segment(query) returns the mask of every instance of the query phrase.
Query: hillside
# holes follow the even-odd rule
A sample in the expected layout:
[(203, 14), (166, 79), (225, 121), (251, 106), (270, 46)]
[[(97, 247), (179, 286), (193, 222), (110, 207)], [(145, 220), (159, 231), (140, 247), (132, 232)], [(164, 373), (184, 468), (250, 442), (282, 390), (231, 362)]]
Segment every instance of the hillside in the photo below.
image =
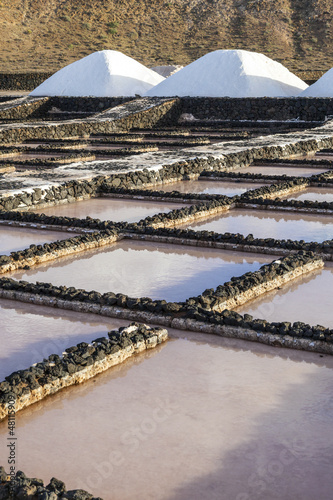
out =
[(314, 70), (326, 70), (333, 66), (333, 0), (118, 0), (0, 0), (0, 72), (53, 71), (96, 50), (109, 49), (119, 50), (149, 66), (160, 64), (187, 64), (210, 51), (222, 48), (241, 48), (261, 52), (286, 65), (291, 71)]

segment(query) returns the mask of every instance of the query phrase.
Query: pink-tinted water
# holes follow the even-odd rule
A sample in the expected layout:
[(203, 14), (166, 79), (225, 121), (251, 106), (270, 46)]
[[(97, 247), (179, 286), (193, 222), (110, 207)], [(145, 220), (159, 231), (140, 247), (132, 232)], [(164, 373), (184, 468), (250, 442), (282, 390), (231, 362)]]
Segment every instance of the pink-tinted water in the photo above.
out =
[(243, 168), (239, 168), (232, 170), (232, 172), (249, 173), (267, 175), (282, 175), (300, 177), (298, 176), (307, 177), (321, 173), (327, 170), (325, 167), (321, 168), (302, 167), (276, 166), (274, 164), (270, 166), (269, 165), (251, 166)]
[(66, 239), (76, 235), (75, 233), (62, 232), (24, 228), (5, 226), (0, 226), (0, 254), (5, 255), (9, 255), (11, 251), (16, 251), (24, 249), (28, 247), (32, 244), (38, 245), (43, 243)]
[(320, 242), (333, 237), (333, 220), (331, 216), (325, 215), (316, 215), (264, 210), (240, 209), (233, 209), (217, 217), (182, 226), (197, 230), (205, 230), (223, 233), (227, 232), (234, 233), (240, 233), (244, 235), (252, 234), (257, 238), (268, 238), (302, 240)]
[(325, 153), (317, 152), (314, 156), (315, 158), (329, 160), (333, 160), (333, 153)]
[(172, 203), (123, 199), (98, 198), (93, 199), (38, 209), (33, 211), (40, 213), (44, 213), (48, 215), (52, 215), (83, 218), (87, 216), (104, 220), (135, 222), (148, 216), (151, 216), (157, 213), (163, 213), (183, 207), (185, 203)]
[[(107, 500), (219, 500), (223, 499), (242, 500), (296, 500), (330, 499), (333, 485), (331, 466), (333, 455), (333, 418), (331, 388), (333, 381), (333, 358), (314, 354), (290, 351), (242, 342), (237, 343), (216, 337), (196, 335), (188, 332), (171, 332), (174, 339), (156, 349), (139, 355), (80, 386), (71, 387), (18, 413), (16, 417), (18, 460), (17, 467), (33, 477), (41, 477), (46, 483), (54, 476), (64, 481), (68, 489), (83, 488)], [(6, 420), (0, 424), (2, 442), (6, 441), (8, 430)], [(7, 458), (5, 446), (0, 446), (0, 462), (6, 464)]]
[(236, 309), (241, 314), (247, 313), (252, 315), (256, 318), (261, 318), (271, 321), (286, 321), (295, 322), (300, 321), (313, 325), (319, 324), (333, 329), (333, 263), (326, 263), (324, 269), (311, 272), (280, 287), (280, 289), (269, 292), (261, 297), (245, 304)]
[(118, 328), (130, 322), (87, 314), (81, 314), (70, 311), (60, 310), (7, 300), (0, 299), (0, 322), (1, 326), (0, 337), (1, 348), (0, 355), (0, 380), (14, 371), (28, 367), (53, 353), (60, 355), (68, 347), (75, 345), (80, 342), (89, 342), (98, 337), (105, 336), (107, 332), (114, 328)]
[(311, 187), (296, 193), (287, 196), (286, 198), (291, 199), (296, 199), (300, 201), (308, 200), (312, 201), (325, 202), (333, 202), (333, 185), (331, 189), (319, 188)]
[(156, 186), (156, 189), (167, 192), (176, 191), (184, 193), (193, 193), (216, 194), (220, 194), (228, 196), (232, 196), (239, 195), (249, 190), (259, 188), (263, 184), (246, 182), (233, 182), (210, 180), (190, 180), (188, 181), (182, 181), (169, 184), (164, 184), (161, 186)]
[(181, 301), (201, 293), (207, 288), (215, 287), (234, 277), (249, 271), (255, 271), (262, 265), (271, 261), (276, 257), (270, 255), (242, 254), (228, 251), (212, 249), (205, 249), (172, 245), (131, 241), (122, 241), (111, 245), (107, 248), (81, 253), (76, 256), (60, 259), (54, 262), (40, 265), (27, 271), (17, 271), (10, 274), (13, 278), (34, 281), (50, 282), (56, 285), (74, 286), (80, 288), (102, 292), (124, 293), (132, 297), (150, 297), (154, 299), (163, 299), (171, 301)]

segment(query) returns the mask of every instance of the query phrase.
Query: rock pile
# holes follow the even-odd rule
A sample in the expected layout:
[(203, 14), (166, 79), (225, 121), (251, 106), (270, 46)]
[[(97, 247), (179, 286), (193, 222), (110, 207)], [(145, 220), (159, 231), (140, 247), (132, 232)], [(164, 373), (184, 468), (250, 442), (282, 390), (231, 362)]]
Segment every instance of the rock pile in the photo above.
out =
[(21, 471), (17, 471), (13, 478), (7, 474), (4, 468), (0, 466), (0, 498), (4, 500), (10, 499), (31, 500), (103, 500), (94, 496), (83, 490), (73, 490), (67, 491), (65, 483), (53, 477), (48, 485), (45, 486), (43, 480), (36, 478), (29, 478)]

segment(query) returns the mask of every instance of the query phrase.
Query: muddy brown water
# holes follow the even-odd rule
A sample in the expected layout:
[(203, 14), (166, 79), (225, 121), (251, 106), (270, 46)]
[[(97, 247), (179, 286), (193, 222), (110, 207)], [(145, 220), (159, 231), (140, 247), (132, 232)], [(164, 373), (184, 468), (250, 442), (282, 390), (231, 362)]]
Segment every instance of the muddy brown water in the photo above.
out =
[(207, 288), (212, 288), (224, 283), (234, 276), (239, 276), (246, 272), (256, 270), (263, 265), (279, 257), (274, 255), (244, 254), (222, 250), (187, 247), (172, 245), (131, 241), (122, 241), (101, 249), (83, 252), (75, 256), (66, 257), (53, 262), (40, 265), (27, 271), (17, 271), (7, 274), (16, 279), (21, 279), (31, 281), (51, 282), (55, 285), (63, 285), (105, 292), (123, 293), (133, 297), (150, 297), (154, 299), (164, 299), (170, 301), (182, 301), (191, 296), (199, 295)]
[(223, 233), (227, 232), (234, 233), (240, 233), (244, 235), (252, 234), (256, 238), (269, 238), (314, 241), (319, 242), (333, 238), (333, 220), (332, 216), (326, 215), (316, 215), (266, 210), (238, 209), (233, 209), (219, 216), (182, 226), (183, 227), (198, 230), (205, 230)]
[(50, 215), (84, 218), (88, 216), (92, 218), (97, 218), (103, 220), (111, 220), (117, 222), (123, 221), (130, 222), (136, 222), (148, 216), (151, 216), (157, 213), (163, 213), (183, 207), (187, 204), (181, 203), (173, 203), (150, 201), (120, 199), (102, 198), (94, 198), (87, 200), (72, 203), (68, 203), (40, 209), (34, 209), (34, 212)]
[[(52, 476), (64, 480), (68, 489), (83, 488), (107, 500), (149, 499), (154, 500), (250, 499), (263, 500), (330, 499), (333, 485), (331, 466), (333, 455), (333, 408), (330, 388), (333, 382), (333, 358), (316, 354), (297, 352), (186, 332), (170, 331), (172, 339), (155, 349), (138, 355), (79, 386), (70, 387), (16, 414), (18, 457), (17, 467), (31, 477), (41, 477), (47, 484)], [(7, 421), (0, 422), (0, 434), (4, 443), (8, 435)], [(6, 447), (0, 448), (0, 463), (7, 463)]]
[(311, 187), (301, 191), (297, 193), (294, 193), (283, 198), (296, 199), (300, 201), (311, 200), (309, 201), (328, 202), (333, 202), (333, 185), (332, 188), (319, 188)]
[(252, 315), (256, 318), (263, 318), (270, 322), (277, 321), (287, 321), (294, 322), (301, 321), (311, 325), (315, 325), (319, 324), (326, 327), (333, 328), (333, 263), (325, 263), (324, 269), (313, 271), (282, 286), (278, 289), (267, 293), (261, 297), (251, 301), (235, 309), (241, 314), (247, 313)]
[[(193, 193), (216, 194), (220, 194), (228, 196), (232, 196), (239, 195), (249, 190), (260, 188), (263, 184), (246, 182), (234, 182), (211, 180), (191, 180), (189, 181), (181, 181), (173, 183), (156, 186), (156, 190), (159, 190), (167, 192), (178, 191), (182, 193)], [(154, 187), (147, 189), (155, 189)]]
[(33, 244), (37, 245), (70, 238), (77, 235), (76, 233), (55, 231), (46, 231), (35, 229), (4, 226), (0, 225), (0, 255), (9, 255), (13, 251), (23, 250)]

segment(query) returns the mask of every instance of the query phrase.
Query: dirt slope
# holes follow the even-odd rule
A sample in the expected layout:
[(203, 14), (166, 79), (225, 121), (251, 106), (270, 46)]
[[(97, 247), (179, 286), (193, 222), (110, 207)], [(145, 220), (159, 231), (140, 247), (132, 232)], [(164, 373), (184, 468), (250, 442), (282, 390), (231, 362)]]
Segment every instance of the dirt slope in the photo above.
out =
[(293, 71), (310, 70), (326, 70), (333, 66), (333, 0), (137, 0), (0, 0), (0, 72), (55, 71), (67, 64), (96, 50), (109, 49), (119, 50), (147, 65), (168, 64), (186, 64), (210, 51), (222, 48), (241, 48), (261, 52), (281, 62)]

